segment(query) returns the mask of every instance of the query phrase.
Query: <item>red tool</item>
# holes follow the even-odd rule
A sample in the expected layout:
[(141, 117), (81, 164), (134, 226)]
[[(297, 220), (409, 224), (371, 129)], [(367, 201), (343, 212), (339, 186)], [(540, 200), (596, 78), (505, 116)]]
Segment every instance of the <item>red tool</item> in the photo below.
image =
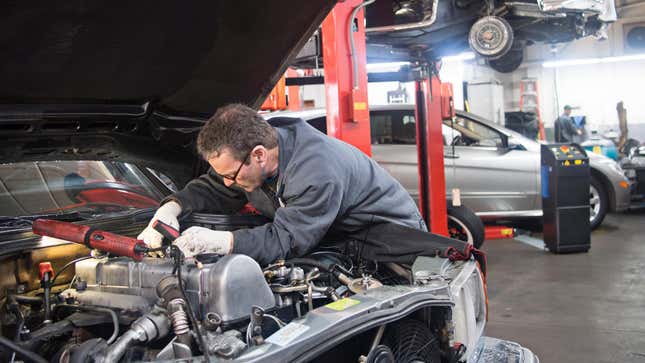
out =
[(43, 219), (38, 219), (33, 222), (32, 229), (34, 233), (43, 236), (47, 236), (85, 245), (91, 249), (96, 249), (117, 255), (130, 257), (135, 260), (140, 261), (149, 249), (143, 241), (132, 238), (92, 228), (92, 227), (74, 224), (67, 222)]

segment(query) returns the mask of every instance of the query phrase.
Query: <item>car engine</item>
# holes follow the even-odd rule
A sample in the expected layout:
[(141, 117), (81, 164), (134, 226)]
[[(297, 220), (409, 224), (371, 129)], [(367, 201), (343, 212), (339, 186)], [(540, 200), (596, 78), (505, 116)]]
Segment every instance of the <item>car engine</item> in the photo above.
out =
[[(5, 302), (2, 319), (4, 328), (14, 329), (18, 346), (58, 362), (121, 362), (180, 359), (206, 355), (229, 359), (237, 357), (251, 346), (263, 344), (264, 340), (289, 322), (324, 304), (383, 284), (372, 275), (377, 266), (355, 266), (351, 259), (337, 252), (320, 251), (303, 258), (280, 261), (263, 269), (250, 257), (243, 255), (216, 256), (207, 254), (179, 264), (176, 258), (159, 258), (145, 257), (140, 262), (130, 258), (105, 255), (85, 258), (74, 263), (75, 273), (71, 283), (51, 294), (49, 303), (41, 295), (9, 294)], [(388, 277), (396, 279), (396, 273)]]

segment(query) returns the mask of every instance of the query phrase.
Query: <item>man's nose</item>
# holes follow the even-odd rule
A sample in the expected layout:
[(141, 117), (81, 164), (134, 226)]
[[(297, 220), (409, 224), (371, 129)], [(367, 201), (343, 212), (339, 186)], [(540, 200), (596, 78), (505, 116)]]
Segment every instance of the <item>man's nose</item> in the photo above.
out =
[(224, 183), (226, 187), (229, 187), (235, 183), (235, 181), (225, 178), (224, 179)]

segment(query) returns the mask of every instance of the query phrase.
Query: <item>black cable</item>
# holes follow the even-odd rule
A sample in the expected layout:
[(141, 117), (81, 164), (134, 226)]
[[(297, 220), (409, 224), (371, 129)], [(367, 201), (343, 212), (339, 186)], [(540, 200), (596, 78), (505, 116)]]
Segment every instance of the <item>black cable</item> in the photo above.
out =
[(16, 355), (28, 362), (39, 363), (48, 363), (44, 358), (32, 352), (27, 350), (4, 337), (0, 335), (0, 344), (8, 348), (17, 354)]
[(198, 323), (193, 310), (189, 301), (186, 295), (181, 274), (181, 266), (183, 258), (183, 254), (179, 248), (175, 245), (171, 245), (171, 249), (174, 257), (174, 261), (175, 265), (174, 269), (177, 275), (179, 287), (181, 294), (186, 303), (186, 307), (191, 323), (196, 331), (198, 336), (198, 342), (201, 350), (204, 355), (206, 363), (210, 363), (210, 359), (209, 355), (208, 348), (204, 340), (200, 325)]
[(61, 275), (63, 271), (70, 267), (72, 265), (83, 260), (89, 259), (90, 258), (94, 258), (91, 256), (83, 256), (85, 257), (78, 258), (71, 261), (64, 265), (63, 266), (54, 276), (51, 282), (51, 287), (55, 286), (55, 282), (57, 278)]

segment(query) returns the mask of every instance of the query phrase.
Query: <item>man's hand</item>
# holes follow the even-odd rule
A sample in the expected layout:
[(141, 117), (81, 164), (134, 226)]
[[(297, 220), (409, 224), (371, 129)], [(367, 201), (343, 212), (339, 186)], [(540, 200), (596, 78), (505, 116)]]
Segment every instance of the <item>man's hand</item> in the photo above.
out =
[[(144, 241), (150, 248), (156, 248), (161, 247), (163, 236), (152, 227), (153, 223), (158, 220), (178, 230), (179, 230), (179, 223), (177, 218), (181, 212), (181, 207), (177, 202), (171, 201), (162, 205), (156, 212), (146, 228), (140, 233), (137, 239)], [(155, 252), (152, 254), (161, 257), (164, 253), (160, 252)]]
[(220, 255), (225, 255), (231, 253), (233, 246), (233, 235), (231, 232), (223, 231), (217, 231), (202, 227), (191, 227), (184, 231), (174, 242), (174, 243), (183, 253), (185, 257), (192, 257), (196, 255), (207, 253), (214, 253)]

